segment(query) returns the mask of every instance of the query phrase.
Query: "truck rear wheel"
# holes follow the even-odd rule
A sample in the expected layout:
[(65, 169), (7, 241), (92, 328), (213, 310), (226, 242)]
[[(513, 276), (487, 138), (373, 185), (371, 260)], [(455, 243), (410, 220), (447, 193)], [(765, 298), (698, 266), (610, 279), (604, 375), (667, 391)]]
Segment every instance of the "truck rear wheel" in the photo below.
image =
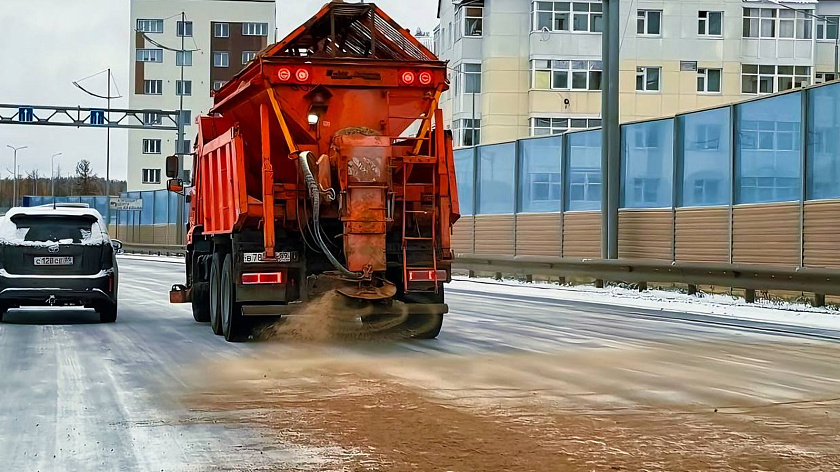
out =
[(242, 304), (236, 302), (236, 289), (235, 278), (233, 272), (233, 267), (232, 256), (229, 254), (225, 256), (221, 272), (221, 291), (220, 305), (222, 317), (222, 329), (225, 339), (229, 342), (242, 342), (245, 329), (245, 320), (242, 314)]
[[(405, 334), (409, 337), (415, 339), (434, 339), (439, 335), (442, 328), (444, 314), (440, 313), (433, 313), (417, 313), (411, 314), (402, 326)], [(404, 299), (406, 303), (419, 304), (440, 304), (444, 303), (444, 292), (442, 288), (437, 293), (410, 293), (404, 294)]]
[(196, 282), (193, 278), (192, 295), (192, 311), (195, 322), (206, 322), (210, 321), (209, 283), (205, 282)]
[(411, 314), (404, 325), (409, 337), (416, 339), (434, 339), (439, 335), (442, 328), (443, 318), (443, 314)]
[(221, 292), (221, 280), (222, 262), (223, 254), (216, 252), (212, 255), (209, 289), (209, 298), (210, 325), (214, 334), (218, 335), (222, 335), (222, 317), (220, 308)]

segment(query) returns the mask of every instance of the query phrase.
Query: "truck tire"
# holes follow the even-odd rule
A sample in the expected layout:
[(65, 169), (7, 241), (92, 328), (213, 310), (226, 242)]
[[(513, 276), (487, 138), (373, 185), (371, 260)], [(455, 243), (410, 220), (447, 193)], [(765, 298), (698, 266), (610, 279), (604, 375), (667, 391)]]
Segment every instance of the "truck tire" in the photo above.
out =
[(233, 266), (232, 256), (229, 254), (225, 256), (221, 272), (220, 309), (222, 317), (222, 330), (226, 341), (231, 342), (239, 342), (243, 340), (245, 328), (245, 320), (242, 314), (242, 304), (236, 302), (236, 287)]
[(208, 298), (209, 302), (210, 324), (213, 333), (217, 335), (222, 335), (222, 317), (220, 308), (221, 292), (220, 294), (221, 284), (221, 280), (222, 262), (223, 254), (218, 252), (214, 252), (211, 263), (209, 290)]
[(443, 314), (411, 314), (404, 326), (409, 337), (416, 339), (435, 339), (441, 332), (443, 320)]
[[(407, 336), (414, 339), (435, 339), (441, 332), (444, 314), (438, 313), (416, 313), (410, 315), (404, 323), (402, 327)], [(444, 292), (441, 288), (437, 293), (412, 293), (404, 294), (404, 300), (406, 303), (419, 304), (440, 304), (444, 303)]]
[(114, 323), (117, 318), (117, 311), (118, 307), (117, 303), (106, 303), (97, 307), (96, 311), (98, 312), (101, 323)]
[(209, 282), (195, 282), (195, 278), (193, 278), (192, 295), (192, 311), (195, 322), (209, 322), (210, 320)]

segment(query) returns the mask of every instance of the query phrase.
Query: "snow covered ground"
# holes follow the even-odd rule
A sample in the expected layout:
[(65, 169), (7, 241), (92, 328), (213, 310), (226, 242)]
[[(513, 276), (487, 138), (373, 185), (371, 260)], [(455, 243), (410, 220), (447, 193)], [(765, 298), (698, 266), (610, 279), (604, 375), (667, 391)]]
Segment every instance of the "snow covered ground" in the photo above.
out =
[(725, 295), (699, 293), (694, 296), (674, 291), (658, 290), (647, 290), (643, 292), (614, 286), (601, 289), (590, 286), (560, 286), (556, 284), (540, 283), (528, 283), (513, 281), (497, 281), (490, 279), (455, 278), (449, 286), (454, 289), (567, 301), (574, 301), (663, 311), (692, 313), (727, 318), (758, 321), (789, 325), (840, 330), (840, 312), (829, 308), (818, 308), (802, 303), (759, 300), (752, 304), (747, 303), (743, 298)]
[[(759, 321), (796, 326), (840, 330), (840, 311), (829, 308), (817, 308), (803, 303), (785, 302), (761, 299), (752, 304), (747, 303), (743, 298), (726, 295), (699, 293), (695, 295), (663, 290), (647, 290), (643, 292), (620, 287), (611, 286), (601, 289), (585, 285), (567, 286), (545, 283), (528, 283), (513, 281), (498, 281), (491, 279), (473, 279), (456, 277), (449, 285), (451, 289), (567, 301), (574, 301), (663, 311), (692, 313), (725, 318)], [(118, 258), (175, 263), (184, 263), (183, 257), (129, 254), (122, 254)]]
[(162, 256), (143, 254), (132, 254), (124, 253), (118, 255), (118, 259), (143, 260), (148, 260), (160, 262), (181, 263), (185, 263), (184, 257), (166, 256)]

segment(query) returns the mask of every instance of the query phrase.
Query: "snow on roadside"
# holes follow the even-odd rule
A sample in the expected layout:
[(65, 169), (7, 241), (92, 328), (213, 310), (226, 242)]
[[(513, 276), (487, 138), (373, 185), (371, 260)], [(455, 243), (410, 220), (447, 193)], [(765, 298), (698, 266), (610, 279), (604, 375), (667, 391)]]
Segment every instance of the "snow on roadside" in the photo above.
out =
[(184, 263), (185, 261), (183, 256), (178, 257), (174, 256), (163, 256), (144, 254), (135, 254), (123, 253), (118, 255), (118, 259), (136, 260), (153, 261), (157, 262), (178, 263)]
[(802, 303), (758, 300), (753, 304), (748, 304), (743, 298), (717, 294), (701, 294), (697, 296), (667, 290), (649, 290), (642, 292), (625, 288), (612, 286), (602, 289), (591, 286), (562, 286), (545, 283), (528, 283), (513, 281), (496, 281), (492, 279), (472, 279), (456, 277), (448, 286), (453, 289), (504, 295), (542, 298), (563, 301), (573, 301), (672, 312), (682, 312), (736, 319), (757, 321), (796, 326), (840, 330), (840, 312), (827, 308), (818, 308)]

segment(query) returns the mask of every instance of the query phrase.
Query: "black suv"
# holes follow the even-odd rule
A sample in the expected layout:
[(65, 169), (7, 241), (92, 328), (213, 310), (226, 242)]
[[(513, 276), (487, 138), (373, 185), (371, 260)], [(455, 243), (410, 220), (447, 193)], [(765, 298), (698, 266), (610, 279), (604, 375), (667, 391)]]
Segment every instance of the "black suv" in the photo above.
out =
[(82, 306), (95, 309), (99, 313), (101, 322), (115, 322), (117, 315), (118, 270), (115, 254), (123, 247), (119, 241), (110, 239), (103, 217), (94, 209), (51, 205), (42, 207), (12, 208), (0, 221), (0, 322), (7, 309), (23, 306)]

